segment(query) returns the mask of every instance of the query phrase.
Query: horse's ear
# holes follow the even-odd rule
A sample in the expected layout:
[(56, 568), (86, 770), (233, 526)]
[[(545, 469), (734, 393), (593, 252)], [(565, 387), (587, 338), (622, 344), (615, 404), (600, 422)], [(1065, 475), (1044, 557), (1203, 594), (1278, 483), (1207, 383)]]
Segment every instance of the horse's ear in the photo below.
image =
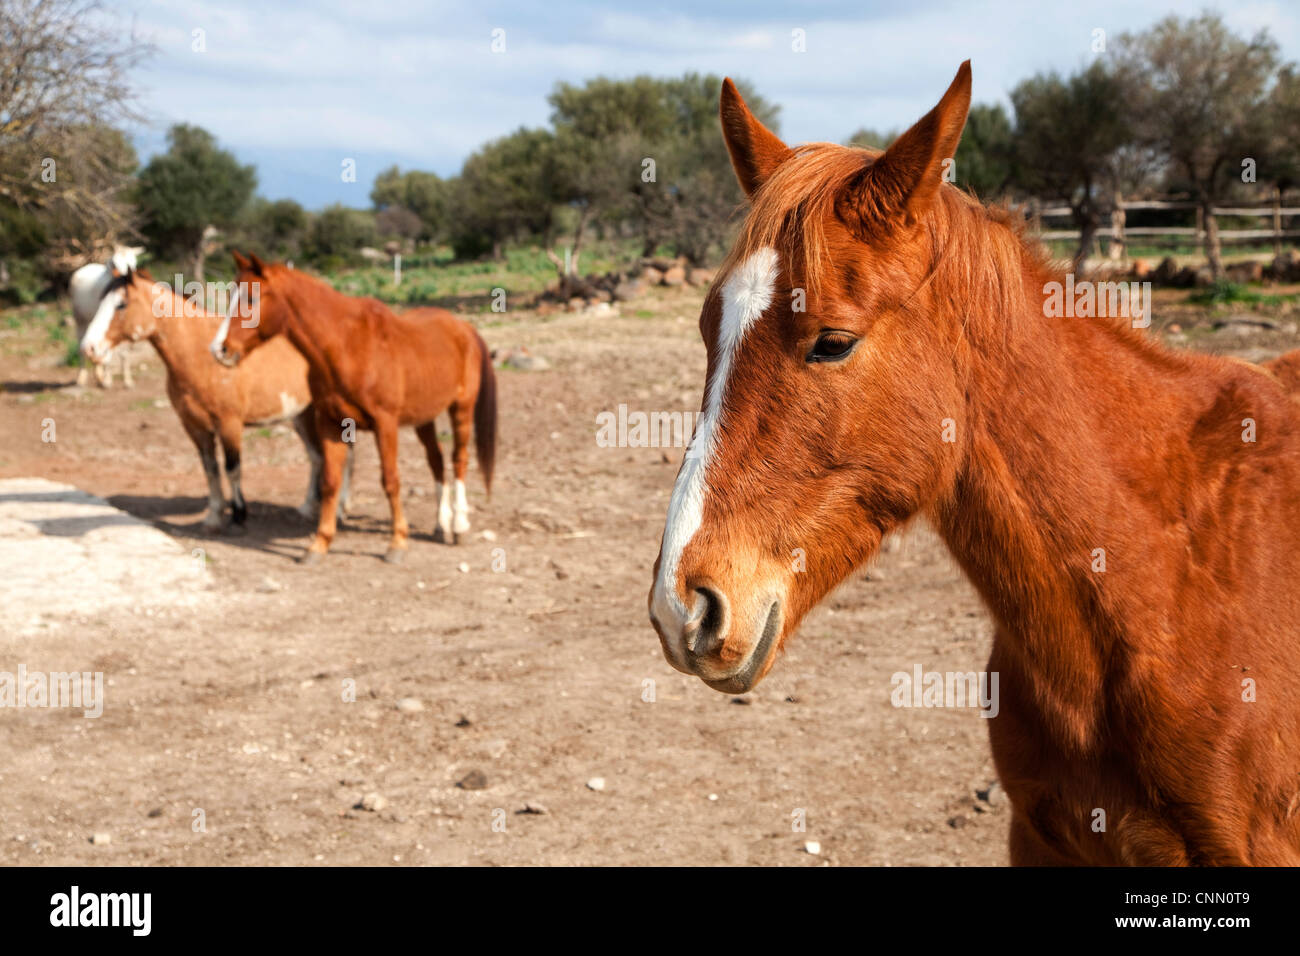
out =
[(234, 262), (238, 270), (245, 271), (250, 267), (250, 261), (237, 250), (231, 249)]
[(779, 164), (791, 155), (791, 150), (750, 112), (731, 79), (727, 78), (723, 83), (720, 99), (720, 118), (723, 134), (736, 175), (747, 196), (751, 196), (767, 179)]
[(968, 59), (960, 67), (952, 83), (936, 107), (904, 133), (877, 159), (851, 181), (837, 203), (837, 212), (847, 225), (859, 232), (867, 231), (870, 224), (897, 217), (911, 222), (922, 214), (937, 194), (954, 155), (968, 114), (971, 94), (971, 68)]
[(253, 271), (260, 276), (265, 276), (265, 266), (261, 259), (255, 254), (250, 254), (251, 263)]

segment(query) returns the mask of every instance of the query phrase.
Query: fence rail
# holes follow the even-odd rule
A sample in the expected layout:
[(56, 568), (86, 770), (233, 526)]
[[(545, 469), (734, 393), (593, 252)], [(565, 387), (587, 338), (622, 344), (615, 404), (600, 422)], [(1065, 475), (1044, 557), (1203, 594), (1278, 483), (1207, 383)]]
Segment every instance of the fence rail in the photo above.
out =
[[(1098, 229), (1095, 238), (1099, 248), (1102, 240), (1107, 240), (1107, 255), (1112, 259), (1125, 258), (1128, 237), (1190, 237), (1198, 245), (1203, 243), (1207, 230), (1199, 203), (1180, 198), (1123, 201), (1113, 204), (1109, 229)], [(1300, 216), (1300, 206), (1284, 206), (1282, 192), (1275, 191), (1269, 203), (1252, 206), (1213, 206), (1209, 215), (1216, 220), (1221, 216), (1271, 218), (1271, 228), (1217, 230), (1219, 240), (1223, 243), (1272, 241), (1275, 255), (1281, 254), (1283, 240), (1300, 238), (1300, 229), (1283, 227), (1283, 220)], [(1044, 240), (1078, 241), (1082, 235), (1079, 229), (1042, 229), (1042, 220), (1070, 217), (1073, 212), (1068, 205), (1030, 206), (1029, 213), (1038, 226), (1038, 237)], [(1125, 221), (1129, 211), (1196, 210), (1195, 226), (1127, 226)]]

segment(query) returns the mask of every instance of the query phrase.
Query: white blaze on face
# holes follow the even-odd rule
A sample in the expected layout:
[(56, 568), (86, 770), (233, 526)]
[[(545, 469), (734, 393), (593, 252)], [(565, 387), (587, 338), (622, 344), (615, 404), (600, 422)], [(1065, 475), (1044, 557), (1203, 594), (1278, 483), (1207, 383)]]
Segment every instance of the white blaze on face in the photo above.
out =
[(118, 307), (124, 302), (126, 289), (120, 287), (102, 298), (96, 311), (82, 338), (80, 349), (83, 355), (95, 361), (101, 361), (106, 355), (108, 350), (105, 338)]
[(662, 541), (660, 569), (653, 591), (653, 613), (667, 634), (678, 633), (691, 617), (691, 610), (685, 606), (677, 592), (677, 579), (681, 554), (701, 526), (704, 503), (708, 492), (707, 471), (713, 458), (723, 425), (723, 407), (729, 376), (734, 360), (747, 332), (771, 304), (778, 275), (778, 256), (772, 248), (763, 248), (754, 253), (731, 273), (722, 288), (722, 314), (718, 332), (713, 373), (706, 387), (706, 401), (673, 491)]
[(232, 316), (236, 315), (239, 307), (240, 289), (237, 285), (226, 314), (210, 345), (210, 350), (214, 356), (220, 359), (224, 353), (224, 342), (229, 331)]

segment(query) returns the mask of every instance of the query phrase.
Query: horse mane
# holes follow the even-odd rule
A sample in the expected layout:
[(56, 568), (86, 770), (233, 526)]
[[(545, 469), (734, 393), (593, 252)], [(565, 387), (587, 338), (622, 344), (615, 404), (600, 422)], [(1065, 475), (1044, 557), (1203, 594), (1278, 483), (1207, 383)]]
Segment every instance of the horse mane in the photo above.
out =
[[(1001, 322), (1024, 312), (1026, 287), (1040, 295), (1047, 281), (1065, 282), (1066, 265), (1054, 263), (1045, 244), (1028, 234), (1028, 224), (1021, 212), (1003, 203), (986, 204), (973, 194), (945, 182), (924, 221), (933, 255), (924, 282), (943, 301), (978, 305), (983, 309), (996, 311)], [(774, 247), (786, 262), (798, 263), (810, 295), (821, 289), (837, 259), (823, 225), (836, 214), (835, 204), (852, 180), (883, 153), (879, 150), (828, 143), (812, 143), (795, 147), (792, 155), (779, 165), (751, 198), (750, 209), (741, 226), (738, 237), (718, 272), (721, 277), (761, 248)], [(1107, 316), (1072, 320), (1099, 322), (1117, 331), (1125, 340), (1155, 347), (1149, 336), (1136, 332), (1125, 318)]]

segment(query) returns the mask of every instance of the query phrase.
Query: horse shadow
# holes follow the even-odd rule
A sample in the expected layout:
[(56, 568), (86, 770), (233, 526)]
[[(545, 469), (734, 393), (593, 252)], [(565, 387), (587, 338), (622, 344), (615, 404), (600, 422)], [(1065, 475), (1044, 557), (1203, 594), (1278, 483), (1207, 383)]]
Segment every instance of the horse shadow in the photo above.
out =
[[(232, 546), (296, 560), (306, 549), (317, 526), (316, 518), (306, 519), (294, 507), (250, 500), (244, 525), (233, 525), (227, 515), (220, 529), (211, 530), (202, 525), (202, 516), (206, 511), (207, 499), (202, 497), (171, 497), (128, 495), (118, 495), (105, 498), (111, 505), (175, 537), (219, 541)], [(352, 514), (338, 522), (338, 535), (331, 549), (331, 554), (371, 557), (368, 551), (347, 546), (347, 537), (358, 534), (388, 537), (391, 523), (385, 512), (377, 516), (359, 513)], [(410, 539), (434, 543), (433, 533), (416, 531), (413, 527)], [(382, 554), (374, 554), (375, 560), (382, 560)]]

